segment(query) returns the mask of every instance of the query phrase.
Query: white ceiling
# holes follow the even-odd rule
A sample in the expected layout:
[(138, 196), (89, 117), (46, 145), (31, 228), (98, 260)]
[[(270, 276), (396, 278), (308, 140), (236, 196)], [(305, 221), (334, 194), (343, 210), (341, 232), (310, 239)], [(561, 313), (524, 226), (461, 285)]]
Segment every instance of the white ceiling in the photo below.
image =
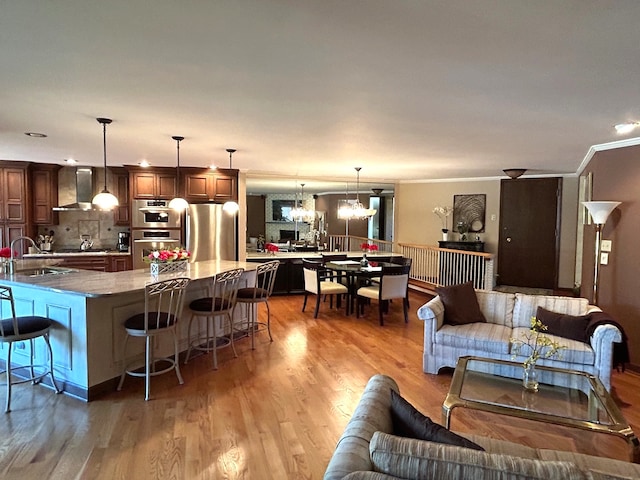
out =
[[(181, 165), (229, 167), (228, 147), (237, 148), (232, 165), (251, 177), (293, 175), (311, 193), (319, 180), (355, 179), (354, 167), (362, 166), (362, 181), (387, 182), (500, 176), (505, 167), (524, 167), (534, 174), (574, 174), (591, 145), (618, 140), (611, 125), (640, 118), (640, 1), (634, 0), (313, 0), (108, 0), (0, 0), (0, 159), (61, 163), (70, 156), (84, 165), (102, 165), (102, 130), (95, 118), (103, 115), (114, 120), (107, 130), (109, 165), (134, 164), (146, 158), (152, 165), (175, 166), (175, 143), (170, 136), (182, 134)], [(28, 138), (26, 131), (47, 133), (46, 139)]]

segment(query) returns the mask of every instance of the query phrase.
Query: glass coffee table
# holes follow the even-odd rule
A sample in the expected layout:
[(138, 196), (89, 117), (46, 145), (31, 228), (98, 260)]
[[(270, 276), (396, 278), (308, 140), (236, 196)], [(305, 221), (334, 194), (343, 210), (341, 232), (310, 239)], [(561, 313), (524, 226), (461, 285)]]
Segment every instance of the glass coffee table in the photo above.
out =
[(449, 391), (442, 406), (442, 420), (446, 428), (450, 427), (451, 414), (454, 408), (460, 407), (517, 417), (616, 435), (625, 439), (629, 444), (632, 462), (640, 463), (640, 453), (639, 442), (627, 421), (599, 379), (589, 373), (550, 367), (537, 366), (539, 385), (538, 393), (525, 390), (522, 383), (522, 363), (476, 357), (460, 357), (456, 366)]

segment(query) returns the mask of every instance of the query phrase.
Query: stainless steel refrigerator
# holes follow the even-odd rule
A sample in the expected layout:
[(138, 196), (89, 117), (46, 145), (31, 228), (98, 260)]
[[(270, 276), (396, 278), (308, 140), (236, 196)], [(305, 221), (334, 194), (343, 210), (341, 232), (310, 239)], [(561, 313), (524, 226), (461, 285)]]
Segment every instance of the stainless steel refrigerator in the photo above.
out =
[(237, 239), (237, 223), (235, 215), (230, 215), (224, 212), (221, 204), (190, 204), (186, 212), (186, 247), (191, 253), (191, 262), (216, 259), (223, 260), (237, 260), (238, 256)]

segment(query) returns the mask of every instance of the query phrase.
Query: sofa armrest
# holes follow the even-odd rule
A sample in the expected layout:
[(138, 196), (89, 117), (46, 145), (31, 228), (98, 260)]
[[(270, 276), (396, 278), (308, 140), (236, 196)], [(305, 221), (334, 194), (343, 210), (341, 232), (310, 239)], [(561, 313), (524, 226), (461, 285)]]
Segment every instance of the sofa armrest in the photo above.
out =
[(595, 363), (599, 376), (607, 390), (610, 391), (611, 387), (610, 382), (610, 374), (613, 367), (613, 343), (618, 343), (622, 342), (622, 335), (620, 331), (616, 326), (609, 324), (606, 324), (597, 326), (589, 340), (595, 354)]
[(370, 378), (352, 416), (338, 442), (336, 448), (324, 474), (324, 480), (338, 480), (355, 471), (371, 471), (372, 467), (369, 451), (369, 445), (371, 438), (376, 431), (392, 432), (393, 428), (390, 411), (391, 397), (390, 390), (399, 391), (397, 384), (392, 378), (385, 375), (377, 374)]
[(432, 348), (436, 341), (435, 336), (436, 332), (442, 327), (444, 320), (444, 305), (439, 296), (437, 296), (420, 307), (417, 313), (419, 319), (424, 321), (424, 343), (425, 353), (433, 354)]

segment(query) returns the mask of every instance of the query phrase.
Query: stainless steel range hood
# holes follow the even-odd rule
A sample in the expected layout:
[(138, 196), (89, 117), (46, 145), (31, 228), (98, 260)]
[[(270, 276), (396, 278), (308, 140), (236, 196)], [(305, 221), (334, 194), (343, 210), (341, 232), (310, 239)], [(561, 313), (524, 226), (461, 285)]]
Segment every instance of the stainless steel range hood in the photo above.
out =
[(94, 209), (91, 202), (93, 197), (93, 168), (89, 167), (77, 167), (75, 173), (76, 180), (75, 185), (76, 202), (60, 206), (54, 207), (53, 211), (88, 211)]

